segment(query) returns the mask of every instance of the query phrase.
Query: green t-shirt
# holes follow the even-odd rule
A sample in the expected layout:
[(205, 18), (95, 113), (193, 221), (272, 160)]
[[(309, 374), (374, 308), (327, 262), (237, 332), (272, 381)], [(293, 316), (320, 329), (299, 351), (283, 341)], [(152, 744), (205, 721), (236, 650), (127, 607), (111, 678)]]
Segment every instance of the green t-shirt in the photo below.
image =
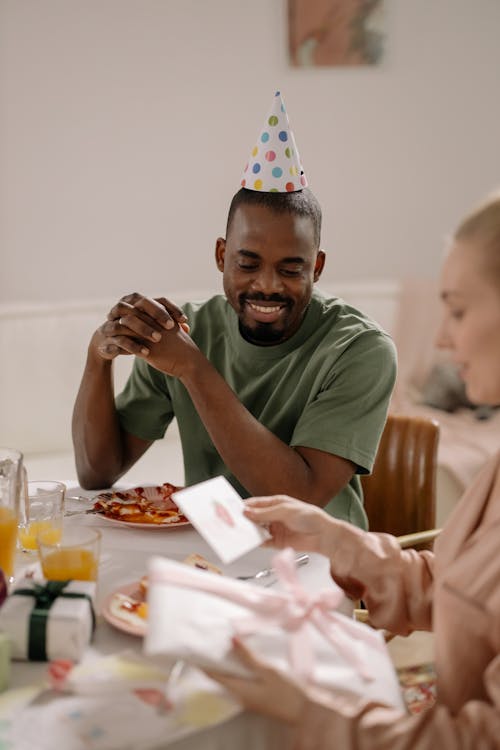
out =
[[(366, 528), (359, 475), (371, 471), (394, 383), (396, 370), (395, 348), (389, 336), (363, 314), (336, 298), (326, 299), (315, 292), (298, 331), (284, 343), (271, 346), (260, 346), (249, 343), (240, 334), (236, 314), (223, 295), (218, 295), (202, 303), (184, 305), (183, 309), (188, 318), (191, 338), (211, 362), (251, 414), (286, 444), (322, 450), (352, 461), (358, 469), (351, 480), (325, 508), (332, 515)], [(186, 486), (223, 474), (244, 498), (250, 494), (228, 470), (212, 442), (185, 388), (180, 381), (153, 368), (140, 358), (136, 358), (132, 372), (124, 390), (116, 399), (120, 422), (125, 431), (145, 440), (161, 439), (173, 417), (177, 418), (182, 445)]]

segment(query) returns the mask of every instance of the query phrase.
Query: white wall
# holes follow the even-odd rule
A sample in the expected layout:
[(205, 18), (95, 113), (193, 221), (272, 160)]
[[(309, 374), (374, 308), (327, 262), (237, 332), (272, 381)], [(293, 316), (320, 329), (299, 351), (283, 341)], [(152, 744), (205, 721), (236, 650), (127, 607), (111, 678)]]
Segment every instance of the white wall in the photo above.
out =
[(286, 5), (284, 0), (0, 0), (0, 301), (7, 302), (117, 297), (133, 289), (176, 297), (176, 290), (216, 288), (220, 281), (212, 263), (215, 236), (223, 234), (227, 207), (276, 89), (282, 89), (310, 185), (324, 206), (324, 245), (329, 254), (324, 280), (329, 288), (339, 280), (435, 275), (439, 262), (442, 237), (477, 199), (500, 183), (499, 123), (500, 1), (491, 0), (386, 0), (388, 37), (383, 65), (372, 68), (295, 69), (288, 66), (286, 48)]

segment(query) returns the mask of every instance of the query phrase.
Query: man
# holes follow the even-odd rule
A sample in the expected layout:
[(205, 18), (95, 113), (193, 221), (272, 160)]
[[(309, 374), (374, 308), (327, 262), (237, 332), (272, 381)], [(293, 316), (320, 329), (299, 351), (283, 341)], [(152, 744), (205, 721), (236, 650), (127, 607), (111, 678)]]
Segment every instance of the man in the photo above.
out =
[[(73, 417), (73, 435), (78, 476), (84, 488), (110, 486), (139, 459), (155, 439), (161, 438), (174, 415), (177, 419), (183, 448), (186, 484), (192, 484), (223, 473), (243, 496), (281, 493), (303, 498), (360, 527), (366, 525), (358, 474), (371, 470), (395, 377), (395, 357), (393, 343), (374, 323), (337, 299), (326, 300), (312, 293), (324, 267), (325, 255), (320, 248), (321, 209), (316, 199), (308, 189), (279, 92), (274, 106), (245, 171), (244, 186), (233, 198), (228, 217), (226, 236), (216, 241), (216, 263), (223, 276), (224, 293), (201, 304), (187, 304), (181, 309), (165, 298), (154, 300), (135, 293), (121, 299), (91, 339), (88, 358)], [(119, 354), (135, 354), (134, 369), (123, 393), (113, 400), (111, 360)], [(287, 169), (278, 166), (281, 146)]]

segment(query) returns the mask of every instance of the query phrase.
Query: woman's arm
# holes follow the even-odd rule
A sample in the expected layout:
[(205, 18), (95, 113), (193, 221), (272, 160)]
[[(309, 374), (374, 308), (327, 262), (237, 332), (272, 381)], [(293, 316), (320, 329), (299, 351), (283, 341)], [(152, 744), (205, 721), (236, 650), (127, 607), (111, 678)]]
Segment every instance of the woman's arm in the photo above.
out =
[(320, 509), (289, 497), (281, 496), (251, 499), (246, 502), (246, 514), (251, 520), (269, 526), (272, 538), (268, 544), (280, 548), (291, 546), (298, 550), (318, 552), (328, 557), (331, 564), (332, 577), (350, 597), (357, 599), (362, 598), (367, 604), (373, 626), (388, 629), (397, 634), (406, 634), (416, 629), (431, 630), (433, 575), (433, 554), (429, 552), (402, 551), (395, 538), (384, 534), (367, 533), (349, 524), (332, 517)]
[(402, 550), (394, 537), (386, 534), (364, 532), (341, 521), (336, 521), (331, 531), (328, 556), (330, 560), (332, 578), (351, 598), (362, 599), (368, 608), (370, 622), (374, 627), (386, 629), (397, 635), (407, 635), (413, 630), (432, 630), (432, 611), (434, 554), (428, 551)]
[(253, 674), (252, 678), (242, 678), (209, 671), (208, 675), (218, 681), (234, 694), (244, 707), (279, 720), (293, 726), (296, 732), (294, 750), (434, 750), (498, 750), (500, 746), (500, 654), (491, 662), (484, 674), (484, 683), (490, 702), (479, 700), (467, 702), (457, 714), (452, 714), (446, 706), (439, 704), (417, 715), (409, 715), (390, 707), (366, 702), (363, 698), (345, 694), (335, 693), (311, 686), (305, 686), (294, 677), (271, 667), (245, 646), (239, 639), (234, 639), (235, 653)]
[(444, 706), (439, 704), (417, 715), (406, 715), (390, 708), (359, 703), (355, 706), (351, 698), (324, 694), (319, 700), (313, 696), (303, 703), (301, 714), (296, 725), (297, 732), (295, 750), (331, 750), (335, 747), (345, 750), (440, 750), (498, 750), (500, 746), (500, 654), (490, 664), (485, 673), (485, 687), (491, 703), (484, 701), (469, 701), (455, 716)]

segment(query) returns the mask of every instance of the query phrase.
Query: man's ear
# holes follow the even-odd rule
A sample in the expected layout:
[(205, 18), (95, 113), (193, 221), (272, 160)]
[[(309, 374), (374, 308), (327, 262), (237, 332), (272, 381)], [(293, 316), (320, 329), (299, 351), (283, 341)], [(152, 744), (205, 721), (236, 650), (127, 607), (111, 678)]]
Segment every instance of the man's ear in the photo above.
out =
[(322, 250), (318, 250), (315, 263), (314, 270), (314, 282), (317, 282), (320, 277), (324, 267), (326, 258), (325, 252)]
[(216, 241), (215, 255), (216, 263), (217, 267), (220, 272), (223, 272), (224, 268), (224, 261), (226, 245), (226, 240), (220, 236)]

